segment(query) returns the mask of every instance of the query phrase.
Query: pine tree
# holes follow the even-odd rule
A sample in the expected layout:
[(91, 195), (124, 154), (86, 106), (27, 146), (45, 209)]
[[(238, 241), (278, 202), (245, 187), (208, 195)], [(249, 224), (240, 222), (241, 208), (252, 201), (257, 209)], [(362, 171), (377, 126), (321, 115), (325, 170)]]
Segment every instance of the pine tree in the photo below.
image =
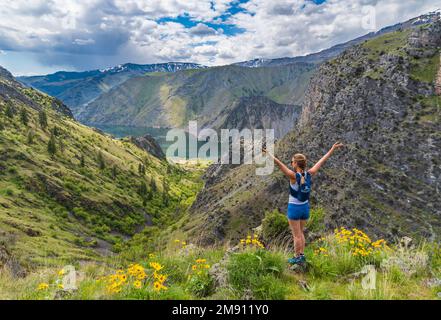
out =
[(80, 159), (80, 167), (85, 167), (85, 159), (83, 154), (81, 154)]
[(29, 144), (33, 144), (34, 132), (31, 130), (29, 130), (27, 136), (27, 143)]
[(29, 144), (33, 144), (34, 138), (34, 132), (31, 130), (29, 130), (27, 136), (27, 143)]
[(138, 167), (138, 172), (141, 176), (145, 175), (145, 167), (141, 162)]
[(139, 189), (139, 193), (141, 197), (144, 197), (147, 193), (147, 186), (145, 182), (146, 181), (141, 181), (141, 183)]
[(39, 121), (40, 127), (44, 130), (46, 129), (48, 125), (46, 112), (43, 110), (42, 109), (39, 113)]
[(104, 157), (101, 151), (99, 151), (98, 153), (97, 162), (98, 160), (98, 165), (101, 170), (105, 169), (105, 164)]
[(168, 184), (164, 182), (163, 187), (163, 202), (165, 206), (168, 206), (169, 202), (169, 188)]
[(28, 125), (29, 119), (27, 111), (25, 108), (21, 108), (20, 113), (20, 119), (22, 123), (26, 126)]
[(48, 147), (47, 147), (49, 154), (54, 155), (56, 152), (56, 140), (54, 135), (52, 133), (51, 135), (48, 143)]
[(151, 179), (151, 189), (152, 193), (156, 193), (157, 189), (156, 183), (153, 177)]
[(14, 113), (15, 113), (13, 106), (12, 107), (11, 103), (7, 103), (5, 111), (5, 113), (7, 117), (12, 118), (14, 117)]
[(117, 166), (114, 164), (112, 168), (112, 178), (115, 179), (117, 175)]

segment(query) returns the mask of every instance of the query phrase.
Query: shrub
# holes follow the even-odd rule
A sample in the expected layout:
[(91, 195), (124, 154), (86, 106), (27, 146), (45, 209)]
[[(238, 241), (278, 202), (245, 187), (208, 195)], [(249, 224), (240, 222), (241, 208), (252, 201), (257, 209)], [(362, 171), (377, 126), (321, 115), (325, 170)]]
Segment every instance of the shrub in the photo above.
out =
[(242, 295), (250, 291), (256, 297), (261, 297), (283, 299), (286, 292), (285, 284), (278, 279), (281, 275), (285, 266), (284, 257), (276, 253), (272, 253), (262, 250), (254, 250), (232, 255), (227, 265), (228, 276), (228, 280), (232, 287)]
[(197, 297), (206, 297), (212, 294), (214, 290), (214, 280), (209, 274), (205, 273), (204, 274), (191, 276), (188, 282), (187, 283), (187, 287), (188, 291)]
[(253, 282), (253, 294), (254, 298), (262, 300), (283, 300), (288, 292), (289, 291), (287, 287), (282, 280), (278, 278), (273, 275), (268, 274), (260, 277), (255, 278)]
[(274, 242), (286, 240), (292, 237), (289, 228), (288, 222), (286, 216), (282, 214), (277, 210), (273, 210), (273, 211), (265, 213), (265, 217), (262, 221), (262, 237), (265, 242)]

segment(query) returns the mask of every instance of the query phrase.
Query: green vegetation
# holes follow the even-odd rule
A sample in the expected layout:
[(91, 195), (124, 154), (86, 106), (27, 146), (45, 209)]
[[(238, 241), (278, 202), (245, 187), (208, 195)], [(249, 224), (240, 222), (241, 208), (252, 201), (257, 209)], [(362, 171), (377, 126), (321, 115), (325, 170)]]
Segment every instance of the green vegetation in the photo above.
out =
[(420, 97), (419, 100), (423, 108), (417, 115), (419, 118), (419, 122), (424, 124), (425, 123), (436, 123), (440, 121), (441, 117), (441, 96), (439, 96), (433, 95), (435, 96), (425, 97)]
[(384, 35), (369, 40), (362, 44), (362, 48), (368, 49), (368, 59), (377, 60), (381, 55), (388, 54), (400, 56), (406, 55), (404, 49), (406, 45), (408, 37), (412, 31), (410, 28), (405, 30), (401, 30), (396, 32), (388, 33)]
[(287, 245), (263, 247), (255, 236), (244, 239), (234, 250), (227, 253), (226, 248), (201, 248), (180, 239), (169, 240), (168, 245), (162, 244), (151, 250), (138, 251), (132, 246), (118, 256), (107, 259), (105, 264), (87, 263), (74, 265), (78, 272), (77, 291), (64, 291), (63, 278), (69, 274), (69, 267), (60, 266), (41, 270), (26, 277), (12, 281), (11, 275), (6, 271), (0, 272), (0, 298), (35, 299), (231, 299), (427, 299), (437, 299), (441, 288), (438, 280), (441, 275), (441, 251), (439, 245), (425, 243), (413, 244), (408, 237), (396, 245), (388, 245), (382, 239), (373, 241), (362, 230), (339, 228), (333, 235), (328, 234), (308, 246), (306, 271), (291, 271), (286, 262), (291, 253), (285, 249)]
[[(262, 236), (264, 241), (268, 243), (273, 243), (278, 244), (283, 243), (289, 241), (292, 237), (287, 220), (286, 215), (281, 213), (277, 210), (272, 210), (274, 211), (267, 212), (262, 222)], [(309, 232), (319, 232), (323, 231), (324, 227), (324, 221), (325, 212), (323, 208), (318, 207), (316, 208), (311, 208), (310, 218), (307, 223), (307, 228)]]
[(412, 64), (411, 75), (414, 80), (429, 83), (435, 83), (436, 79), (440, 65), (440, 53), (438, 52), (431, 57), (419, 59), (414, 59)]
[[(21, 268), (29, 271), (52, 265), (77, 261), (102, 260), (104, 256), (124, 246), (130, 236), (138, 232), (146, 237), (153, 237), (158, 228), (165, 228), (184, 215), (202, 184), (200, 177), (203, 168), (187, 166), (185, 170), (179, 165), (167, 163), (156, 158), (127, 141), (112, 139), (76, 122), (52, 108), (61, 108), (54, 99), (31, 89), (24, 88), (12, 81), (5, 81), (8, 89), (15, 90), (17, 98), (5, 100), (0, 97), (0, 122), (2, 126), (0, 133), (0, 194), (0, 249), (5, 247)], [(138, 189), (142, 183), (147, 188), (148, 197), (139, 195)], [(144, 175), (140, 177), (135, 169), (142, 162)], [(36, 104), (31, 107), (25, 103), (29, 98)], [(167, 194), (163, 194), (162, 185), (167, 185)]]

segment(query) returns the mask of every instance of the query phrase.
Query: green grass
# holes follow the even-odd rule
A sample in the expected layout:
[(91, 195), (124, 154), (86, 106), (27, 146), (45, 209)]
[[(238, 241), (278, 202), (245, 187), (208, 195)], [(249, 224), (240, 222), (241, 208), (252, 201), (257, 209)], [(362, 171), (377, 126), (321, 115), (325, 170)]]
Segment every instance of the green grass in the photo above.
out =
[(411, 32), (411, 29), (407, 29), (407, 30), (388, 33), (382, 36), (369, 40), (362, 45), (363, 48), (368, 49), (368, 59), (376, 60), (383, 54), (402, 55), (406, 54), (403, 49), (409, 36)]
[[(65, 275), (60, 275), (58, 271), (64, 267), (40, 269), (21, 279), (15, 280), (4, 269), (0, 274), (0, 298), (7, 299), (55, 299), (53, 298), (90, 300), (101, 299), (236, 299), (247, 298), (251, 299), (338, 300), (346, 299), (353, 300), (439, 299), (438, 294), (441, 290), (441, 286), (428, 282), (441, 276), (441, 252), (439, 244), (422, 243), (413, 246), (394, 244), (374, 246), (366, 242), (365, 249), (373, 247), (373, 252), (365, 257), (353, 255), (354, 249), (364, 236), (355, 237), (355, 245), (350, 244), (352, 232), (344, 238), (348, 240), (341, 243), (339, 234), (328, 235), (308, 245), (307, 255), (308, 263), (306, 272), (293, 272), (287, 267), (286, 259), (292, 254), (282, 246), (272, 246), (264, 249), (256, 248), (252, 244), (242, 245), (239, 249), (225, 257), (227, 247), (211, 248), (202, 248), (190, 244), (182, 245), (182, 241), (170, 241), (166, 247), (160, 246), (156, 250), (147, 250), (106, 259), (105, 263), (97, 264), (92, 262), (76, 266), (79, 277), (77, 282), (78, 290), (68, 294), (58, 287)], [(153, 290), (154, 272), (151, 262), (160, 263), (161, 269), (156, 272), (168, 276), (162, 284), (167, 288), (159, 291)], [(118, 286), (119, 292), (109, 292), (109, 276), (120, 273), (127, 275), (127, 281)], [(137, 263), (145, 273), (140, 289), (135, 287), (136, 278), (128, 271), (129, 263)], [(362, 272), (366, 265), (373, 265), (376, 271), (372, 289), (364, 286), (367, 274)], [(218, 286), (213, 277), (213, 265), (219, 263), (224, 256), (223, 263), (217, 266), (217, 276), (222, 274), (225, 281), (224, 286)], [(48, 289), (37, 290), (40, 283), (48, 283)], [(131, 251), (134, 247), (128, 247), (126, 251)]]
[(438, 51), (433, 57), (427, 58), (418, 59), (418, 60), (414, 59), (412, 64), (411, 75), (413, 79), (419, 81), (429, 83), (435, 83), (436, 79), (440, 66), (440, 55)]
[(441, 96), (437, 96), (433, 96), (425, 97), (421, 97), (419, 100), (423, 108), (418, 114), (419, 118), (419, 123), (423, 124), (426, 123), (436, 123), (440, 121), (441, 117)]

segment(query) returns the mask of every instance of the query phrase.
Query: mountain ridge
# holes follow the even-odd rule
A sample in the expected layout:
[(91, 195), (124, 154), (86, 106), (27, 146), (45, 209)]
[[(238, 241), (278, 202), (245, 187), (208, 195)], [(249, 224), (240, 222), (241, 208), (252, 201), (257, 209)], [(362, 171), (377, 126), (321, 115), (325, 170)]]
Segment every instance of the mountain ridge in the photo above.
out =
[(179, 70), (205, 68), (205, 66), (193, 63), (168, 62), (170, 63), (147, 64), (143, 65), (139, 64), (128, 63), (105, 69), (80, 72), (71, 72), (61, 71), (51, 74), (40, 76), (18, 77), (18, 80), (29, 86), (34, 87), (65, 102), (72, 110), (75, 115), (76, 109), (95, 100), (98, 96), (129, 79), (150, 72), (175, 72)]

